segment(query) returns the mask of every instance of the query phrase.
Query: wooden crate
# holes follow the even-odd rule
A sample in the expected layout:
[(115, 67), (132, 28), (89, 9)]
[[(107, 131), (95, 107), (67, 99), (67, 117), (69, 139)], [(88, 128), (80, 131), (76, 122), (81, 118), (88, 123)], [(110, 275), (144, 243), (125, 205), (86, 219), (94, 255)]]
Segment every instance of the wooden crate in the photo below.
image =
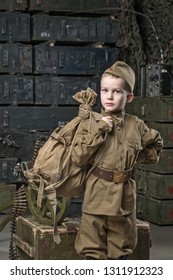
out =
[[(58, 227), (61, 240), (61, 244), (56, 244), (53, 240), (53, 230), (51, 226), (41, 225), (31, 217), (25, 217), (21, 216), (16, 218), (16, 233), (13, 238), (16, 245), (18, 257), (22, 260), (30, 259), (35, 260), (44, 260), (48, 259), (61, 260), (76, 260), (80, 259), (74, 248), (74, 244), (76, 236), (77, 231), (80, 223), (80, 219), (76, 218), (70, 218), (68, 222), (63, 223)], [(150, 232), (149, 223), (143, 221), (137, 220), (138, 234), (138, 243), (136, 249), (130, 257), (130, 259), (149, 259), (150, 255)]]

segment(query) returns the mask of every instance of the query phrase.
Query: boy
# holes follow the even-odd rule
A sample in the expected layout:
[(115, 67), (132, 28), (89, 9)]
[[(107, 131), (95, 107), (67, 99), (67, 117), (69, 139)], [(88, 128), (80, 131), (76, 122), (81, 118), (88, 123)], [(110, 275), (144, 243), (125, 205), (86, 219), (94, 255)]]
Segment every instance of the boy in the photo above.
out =
[(133, 251), (136, 245), (137, 241), (135, 206), (136, 195), (135, 182), (132, 178), (134, 164), (137, 162), (143, 164), (154, 163), (158, 161), (163, 144), (160, 134), (156, 131), (147, 127), (144, 122), (135, 116), (126, 114), (124, 109), (126, 104), (132, 101), (134, 96), (133, 92), (135, 81), (135, 75), (133, 69), (128, 65), (122, 61), (118, 61), (103, 73), (101, 80), (101, 102), (102, 106), (101, 113), (103, 117), (99, 118), (96, 126), (88, 134), (86, 122), (81, 128), (80, 135), (77, 140), (72, 155), (72, 159), (75, 164), (82, 167), (82, 157), (88, 157), (88, 161), (92, 166), (88, 174), (86, 181), (86, 185), (83, 202), (83, 211), (80, 228), (76, 238), (75, 248), (79, 255), (84, 259), (128, 259), (128, 257)]

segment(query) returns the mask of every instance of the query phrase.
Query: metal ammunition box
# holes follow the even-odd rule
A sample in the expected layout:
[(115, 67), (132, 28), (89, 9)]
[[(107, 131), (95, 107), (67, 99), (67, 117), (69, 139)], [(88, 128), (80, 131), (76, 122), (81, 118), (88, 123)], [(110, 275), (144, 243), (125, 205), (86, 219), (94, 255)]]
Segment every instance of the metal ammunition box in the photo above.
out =
[(22, 183), (26, 181), (24, 177), (23, 178), (21, 170), (20, 161), (16, 158), (0, 158), (0, 182), (3, 182), (7, 184), (13, 184)]
[(0, 0), (0, 10), (11, 11), (9, 12), (14, 11), (25, 11), (27, 9), (28, 5), (28, 0), (7, 0), (9, 1)]
[[(77, 231), (79, 227), (79, 219), (73, 218), (68, 221), (62, 223), (58, 228), (61, 240), (61, 244), (56, 244), (53, 240), (53, 228), (50, 226), (42, 225), (35, 221), (33, 217), (26, 217), (20, 216), (16, 218), (16, 233), (12, 236), (17, 249), (17, 254), (20, 260), (71, 260), (75, 260), (80, 259), (74, 248), (74, 244), (76, 236)], [(134, 252), (130, 257), (130, 259), (139, 260), (145, 259), (149, 259), (150, 253), (151, 242), (150, 241), (150, 228), (149, 223), (143, 221), (137, 220), (138, 242)]]
[(19, 73), (24, 73), (28, 74), (32, 73), (32, 47), (31, 45), (27, 45), (21, 44), (17, 43), (19, 44), (0, 44), (0, 73), (12, 73), (10, 74)]
[(107, 18), (103, 18), (71, 17), (58, 16), (42, 15), (33, 15), (32, 18), (32, 34), (31, 38), (35, 41), (44, 41), (48, 40), (51, 41), (80, 43), (80, 42), (84, 42), (88, 44), (91, 42), (110, 43), (116, 43), (119, 27), (119, 21)]
[(27, 161), (31, 160), (34, 152), (35, 143), (39, 141), (40, 146), (45, 142), (52, 131), (48, 132), (39, 132), (35, 131), (29, 132), (31, 131), (26, 131), (14, 130), (10, 129), (5, 131), (1, 129), (0, 136), (0, 157), (2, 157), (6, 158), (11, 157), (18, 158), (23, 161), (23, 160)]
[(33, 47), (34, 55), (34, 59), (33, 72), (36, 74), (47, 74), (70, 75), (96, 75), (101, 73), (117, 60), (118, 52), (117, 48), (106, 48), (82, 47), (76, 46), (78, 47), (68, 46), (49, 46), (45, 44), (41, 44)]
[(11, 200), (12, 201), (15, 194), (16, 189), (16, 185), (14, 184), (5, 184), (1, 182), (0, 185), (0, 208), (3, 209), (1, 213), (6, 213), (4, 214), (11, 213), (12, 207), (6, 208), (4, 207), (9, 204)]
[(139, 219), (143, 219), (156, 224), (161, 225), (172, 225), (173, 223), (173, 200), (161, 200), (157, 199), (147, 196), (139, 194), (137, 194), (137, 207), (136, 205), (137, 216)]
[(158, 97), (154, 96), (156, 97), (144, 98), (136, 97), (133, 101), (133, 102), (128, 104), (126, 112), (128, 113), (137, 115), (140, 118), (146, 121), (161, 122), (167, 122), (165, 123), (173, 122), (173, 98), (171, 97)]
[(0, 104), (10, 104), (14, 105), (23, 104), (33, 104), (34, 97), (33, 92), (33, 78), (34, 77), (20, 74), (22, 75), (17, 74), (19, 75), (0, 75), (0, 93), (1, 91), (0, 98)]
[(173, 174), (166, 175), (143, 171), (136, 169), (135, 171), (135, 175), (134, 175), (136, 183), (137, 189), (137, 193), (149, 196), (154, 198), (161, 199), (173, 199), (173, 187), (172, 183), (173, 179)]
[(34, 80), (35, 82), (34, 92), (35, 94), (35, 103), (38, 104), (42, 104), (67, 105), (73, 105), (80, 104), (71, 97), (77, 92), (84, 90), (88, 87), (92, 88), (96, 93), (99, 93), (100, 89), (100, 79), (97, 77), (56, 77), (48, 75), (44, 75), (42, 76), (35, 76)]
[(94, 0), (96, 1), (88, 0), (77, 0), (73, 1), (73, 5), (71, 1), (71, 0), (62, 1), (58, 1), (50, 0), (49, 1), (43, 0), (30, 0), (29, 3), (29, 10), (32, 11), (43, 11), (48, 13), (49, 12), (75, 12), (80, 13), (78, 12), (94, 13), (107, 14), (111, 14), (113, 9), (118, 6), (116, 0)]
[(141, 67), (140, 72), (140, 79), (139, 83), (140, 91), (140, 95), (143, 97), (165, 96), (169, 96), (173, 95), (172, 76), (173, 65), (159, 64), (149, 64)]
[(0, 129), (7, 129), (5, 130), (14, 129), (12, 130), (18, 129), (30, 131), (49, 131), (55, 128), (60, 125), (63, 125), (70, 120), (76, 116), (77, 116), (78, 112), (78, 106), (74, 107), (44, 107), (46, 106), (41, 107), (39, 106), (35, 107), (23, 106), (17, 107), (3, 106), (0, 111)]
[(154, 164), (148, 164), (141, 167), (142, 166), (138, 166), (138, 169), (142, 169), (141, 168), (147, 171), (150, 171), (162, 174), (170, 174), (172, 173), (173, 159), (173, 149), (162, 149), (160, 158), (158, 163)]
[(20, 12), (10, 13), (0, 12), (0, 41), (7, 42), (29, 42), (30, 40), (30, 15), (25, 13), (18, 13)]

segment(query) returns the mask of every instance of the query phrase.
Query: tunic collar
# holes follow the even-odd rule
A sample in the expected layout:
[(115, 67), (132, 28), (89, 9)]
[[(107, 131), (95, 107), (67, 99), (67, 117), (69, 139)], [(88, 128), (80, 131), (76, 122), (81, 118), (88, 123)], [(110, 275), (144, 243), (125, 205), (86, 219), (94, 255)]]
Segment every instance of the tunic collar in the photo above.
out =
[(114, 112), (105, 112), (104, 108), (101, 108), (101, 114), (104, 116), (108, 116), (108, 115), (112, 117), (114, 122), (118, 125), (120, 126), (124, 123), (125, 111), (126, 110), (123, 110), (118, 112), (112, 113)]

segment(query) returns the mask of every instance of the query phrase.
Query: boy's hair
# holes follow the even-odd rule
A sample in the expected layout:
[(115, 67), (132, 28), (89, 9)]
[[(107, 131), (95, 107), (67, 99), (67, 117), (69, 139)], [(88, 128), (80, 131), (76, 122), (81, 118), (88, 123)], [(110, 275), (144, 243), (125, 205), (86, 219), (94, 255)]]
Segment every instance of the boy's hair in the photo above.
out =
[(122, 61), (117, 61), (117, 62), (107, 69), (103, 74), (110, 74), (114, 76), (122, 78), (129, 86), (129, 92), (133, 92), (135, 83), (135, 74), (133, 70), (129, 65)]

